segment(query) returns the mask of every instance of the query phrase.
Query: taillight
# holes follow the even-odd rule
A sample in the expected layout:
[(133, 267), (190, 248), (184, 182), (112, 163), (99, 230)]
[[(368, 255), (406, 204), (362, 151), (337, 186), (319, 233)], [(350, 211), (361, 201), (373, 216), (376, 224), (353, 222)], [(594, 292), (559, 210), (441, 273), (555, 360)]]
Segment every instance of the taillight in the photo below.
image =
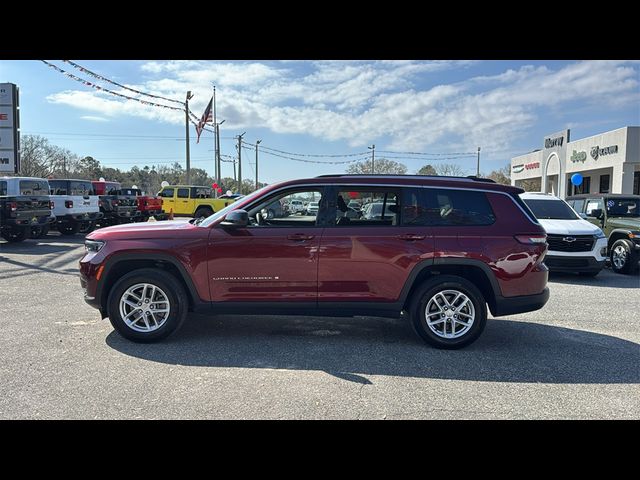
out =
[(68, 208), (73, 208), (73, 201), (68, 200), (66, 201), (65, 202), (65, 207)]
[(112, 205), (114, 206), (118, 206), (118, 201), (116, 200), (112, 200)]
[(98, 203), (99, 207), (102, 207), (103, 205), (102, 199), (101, 201), (100, 199)]
[(11, 212), (15, 212), (17, 209), (17, 202), (9, 202), (10, 210)]
[(49, 203), (51, 211), (52, 210), (54, 209), (54, 201), (50, 201)]
[(546, 243), (546, 238), (547, 238), (546, 234), (535, 234), (531, 235), (515, 235), (515, 239), (519, 242), (523, 244), (542, 244)]

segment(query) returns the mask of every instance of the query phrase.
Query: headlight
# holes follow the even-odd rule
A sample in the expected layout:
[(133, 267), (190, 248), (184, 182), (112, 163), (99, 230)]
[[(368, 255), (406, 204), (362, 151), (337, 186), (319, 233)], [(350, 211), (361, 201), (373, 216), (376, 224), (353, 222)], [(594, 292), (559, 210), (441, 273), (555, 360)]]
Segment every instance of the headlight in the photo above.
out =
[(85, 248), (87, 252), (90, 252), (95, 253), (101, 250), (105, 244), (105, 242), (103, 241), (91, 240), (86, 240), (85, 243)]
[(600, 228), (595, 235), (596, 238), (606, 238), (606, 236), (602, 230)]

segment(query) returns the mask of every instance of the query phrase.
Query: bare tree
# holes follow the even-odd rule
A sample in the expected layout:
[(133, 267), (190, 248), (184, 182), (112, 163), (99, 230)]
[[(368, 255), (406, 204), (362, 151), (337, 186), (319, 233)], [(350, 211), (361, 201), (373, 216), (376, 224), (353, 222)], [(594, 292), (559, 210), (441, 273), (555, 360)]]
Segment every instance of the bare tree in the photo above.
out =
[[(404, 164), (391, 160), (383, 158), (377, 158), (375, 161), (375, 174), (388, 174), (405, 175), (407, 172), (407, 168)], [(352, 174), (372, 174), (371, 168), (372, 166), (370, 160), (363, 161), (351, 164), (346, 170), (347, 173)]]
[(432, 165), (428, 164), (420, 168), (417, 173), (419, 175), (438, 175), (435, 168)]
[(51, 176), (63, 177), (76, 170), (79, 165), (78, 157), (67, 149), (50, 144), (48, 139), (44, 137), (36, 135), (26, 135), (21, 137), (21, 175), (45, 178)]
[(444, 164), (436, 164), (435, 169), (437, 175), (450, 176), (465, 176), (466, 172), (465, 168), (457, 164), (442, 163)]
[(483, 177), (491, 179), (498, 183), (508, 185), (512, 184), (511, 183), (510, 175), (511, 171), (511, 167), (509, 163), (506, 166), (493, 171), (487, 175), (480, 175)]

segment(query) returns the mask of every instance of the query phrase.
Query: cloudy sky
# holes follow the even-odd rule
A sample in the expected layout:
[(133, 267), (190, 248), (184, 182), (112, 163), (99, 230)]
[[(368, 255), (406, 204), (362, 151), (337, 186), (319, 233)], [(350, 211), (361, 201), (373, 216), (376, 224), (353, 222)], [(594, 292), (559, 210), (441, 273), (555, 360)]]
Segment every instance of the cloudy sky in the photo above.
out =
[[(458, 158), (459, 154), (482, 149), (481, 170), (485, 172), (504, 166), (512, 156), (540, 148), (544, 134), (570, 127), (573, 140), (628, 125), (640, 125), (640, 63), (621, 61), (178, 61), (107, 61), (73, 60), (84, 67), (130, 88), (182, 101), (188, 89), (195, 93), (189, 108), (200, 118), (216, 84), (218, 121), (225, 120), (221, 128), (221, 153), (236, 156), (234, 136), (246, 131), (245, 140), (252, 143), (261, 138), (261, 146), (295, 154), (329, 155), (362, 154), (349, 157), (298, 157), (322, 162), (359, 159), (369, 155), (367, 147), (376, 144), (376, 157), (388, 157), (405, 163), (412, 174), (424, 164), (442, 161), (461, 164), (471, 175), (475, 170), (475, 157)], [(75, 81), (38, 61), (0, 61), (0, 82), (14, 82), (20, 87), (22, 134), (40, 134), (78, 154), (94, 156), (105, 165), (124, 168), (181, 161), (184, 165), (184, 113), (148, 106), (98, 91)], [(265, 150), (260, 156), (260, 180), (270, 182), (305, 176), (344, 171), (345, 165), (311, 164), (271, 155)], [(213, 172), (213, 134), (205, 132), (199, 144), (195, 143), (195, 128), (190, 126), (192, 165)], [(63, 69), (125, 95), (138, 96), (129, 91), (92, 78), (60, 60), (48, 60)], [(253, 177), (254, 152), (243, 150), (243, 177)], [(232, 164), (224, 163), (223, 176), (232, 176)], [(382, 152), (423, 152), (437, 156)]]

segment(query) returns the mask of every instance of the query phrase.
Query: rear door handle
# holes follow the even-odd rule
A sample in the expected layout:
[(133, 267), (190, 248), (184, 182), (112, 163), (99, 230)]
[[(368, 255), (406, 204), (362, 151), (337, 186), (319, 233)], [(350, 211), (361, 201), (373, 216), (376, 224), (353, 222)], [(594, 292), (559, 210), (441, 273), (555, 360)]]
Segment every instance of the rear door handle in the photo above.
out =
[(411, 241), (424, 240), (426, 237), (426, 235), (408, 234), (404, 234), (398, 236), (399, 239), (407, 241)]
[(287, 237), (289, 240), (298, 241), (312, 240), (315, 236), (314, 235), (300, 234), (292, 234)]

